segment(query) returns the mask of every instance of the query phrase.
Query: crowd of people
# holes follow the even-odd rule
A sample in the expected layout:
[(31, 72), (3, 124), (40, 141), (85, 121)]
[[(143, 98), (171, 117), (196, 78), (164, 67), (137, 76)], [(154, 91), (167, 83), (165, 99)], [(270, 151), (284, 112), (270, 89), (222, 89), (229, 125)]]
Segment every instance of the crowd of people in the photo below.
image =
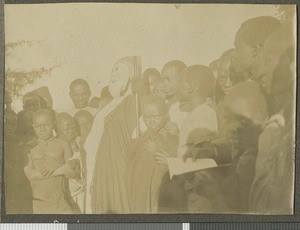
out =
[[(76, 79), (70, 83), (69, 95), (74, 104), (63, 111), (55, 111), (51, 96), (46, 86), (23, 95), (23, 110), (16, 114), (11, 107), (12, 99), (7, 91), (5, 99), (5, 177), (6, 213), (31, 214), (113, 214), (144, 213), (238, 213), (288, 214), (293, 212), (295, 112), (295, 48), (293, 25), (282, 22), (271, 16), (261, 16), (243, 22), (235, 35), (234, 48), (228, 49), (208, 66), (199, 64), (187, 66), (182, 60), (172, 60), (166, 63), (160, 71), (150, 67), (139, 77), (137, 71), (139, 64), (134, 56), (119, 59), (112, 68), (109, 85), (104, 87), (99, 96), (92, 98), (88, 82), (83, 79)], [(170, 157), (179, 158), (184, 162), (191, 158), (193, 162), (203, 158), (214, 159), (218, 167), (191, 172), (170, 178), (168, 163)]]

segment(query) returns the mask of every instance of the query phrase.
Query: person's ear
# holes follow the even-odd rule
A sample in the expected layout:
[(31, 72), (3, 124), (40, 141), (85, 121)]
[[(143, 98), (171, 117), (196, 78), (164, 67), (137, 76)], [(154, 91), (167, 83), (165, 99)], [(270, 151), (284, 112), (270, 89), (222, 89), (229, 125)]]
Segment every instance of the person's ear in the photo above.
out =
[(194, 85), (189, 83), (187, 88), (186, 89), (186, 90), (188, 94), (192, 94), (194, 92), (195, 88), (195, 86)]
[(252, 46), (252, 51), (251, 49), (252, 53), (252, 56), (255, 57), (259, 56), (260, 52), (261, 54), (262, 48), (263, 48), (261, 44), (256, 44)]

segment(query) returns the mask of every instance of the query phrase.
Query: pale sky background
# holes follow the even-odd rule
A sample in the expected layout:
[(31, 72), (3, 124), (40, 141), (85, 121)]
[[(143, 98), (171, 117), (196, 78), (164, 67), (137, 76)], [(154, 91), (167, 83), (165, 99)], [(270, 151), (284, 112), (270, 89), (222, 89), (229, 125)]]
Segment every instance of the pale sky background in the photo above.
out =
[[(89, 82), (92, 92), (92, 96), (98, 96), (102, 87), (107, 84), (112, 66), (116, 60), (124, 56), (141, 55), (143, 71), (149, 67), (154, 67), (160, 70), (165, 63), (174, 59), (180, 59), (188, 65), (195, 64), (207, 64), (216, 59), (226, 50), (233, 47), (234, 36), (241, 23), (250, 18), (263, 15), (278, 16), (277, 8), (273, 5), (260, 5), (182, 4), (178, 9), (172, 4), (97, 3), (66, 3), (64, 4), (47, 4), (5, 5), (5, 42), (33, 41), (33, 43), (16, 49), (15, 53), (6, 59), (6, 67), (14, 70), (27, 71), (38, 68), (59, 65), (48, 78), (44, 78), (25, 88), (22, 94), (44, 85), (49, 86), (54, 102), (54, 109), (61, 110), (72, 107), (72, 103), (69, 97), (69, 83), (76, 78), (84, 78)], [(15, 101), (14, 108), (18, 112), (21, 108), (21, 101)]]

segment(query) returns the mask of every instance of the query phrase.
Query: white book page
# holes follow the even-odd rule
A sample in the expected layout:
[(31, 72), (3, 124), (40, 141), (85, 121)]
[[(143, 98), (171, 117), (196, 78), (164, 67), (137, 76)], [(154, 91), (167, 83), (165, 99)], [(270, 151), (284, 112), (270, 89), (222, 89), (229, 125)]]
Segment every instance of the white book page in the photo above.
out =
[(190, 172), (206, 169), (210, 168), (217, 167), (217, 166), (216, 162), (212, 159), (205, 158), (203, 159), (197, 159), (196, 161), (192, 161), (192, 159), (190, 158), (186, 159), (185, 163), (181, 158), (167, 158), (168, 165), (169, 169), (170, 177), (172, 179), (174, 175), (179, 175)]

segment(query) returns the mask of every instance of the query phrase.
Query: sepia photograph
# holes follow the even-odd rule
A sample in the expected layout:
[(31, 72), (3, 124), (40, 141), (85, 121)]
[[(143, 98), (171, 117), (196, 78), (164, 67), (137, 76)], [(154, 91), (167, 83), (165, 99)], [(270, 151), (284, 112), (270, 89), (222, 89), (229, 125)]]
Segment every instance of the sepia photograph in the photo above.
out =
[(250, 4), (202, 4), (120, 3), (86, 3), (4, 4), (5, 37), (4, 145), (4, 204), (6, 214), (215, 214), (294, 215), (295, 164), (297, 21), (296, 5)]

